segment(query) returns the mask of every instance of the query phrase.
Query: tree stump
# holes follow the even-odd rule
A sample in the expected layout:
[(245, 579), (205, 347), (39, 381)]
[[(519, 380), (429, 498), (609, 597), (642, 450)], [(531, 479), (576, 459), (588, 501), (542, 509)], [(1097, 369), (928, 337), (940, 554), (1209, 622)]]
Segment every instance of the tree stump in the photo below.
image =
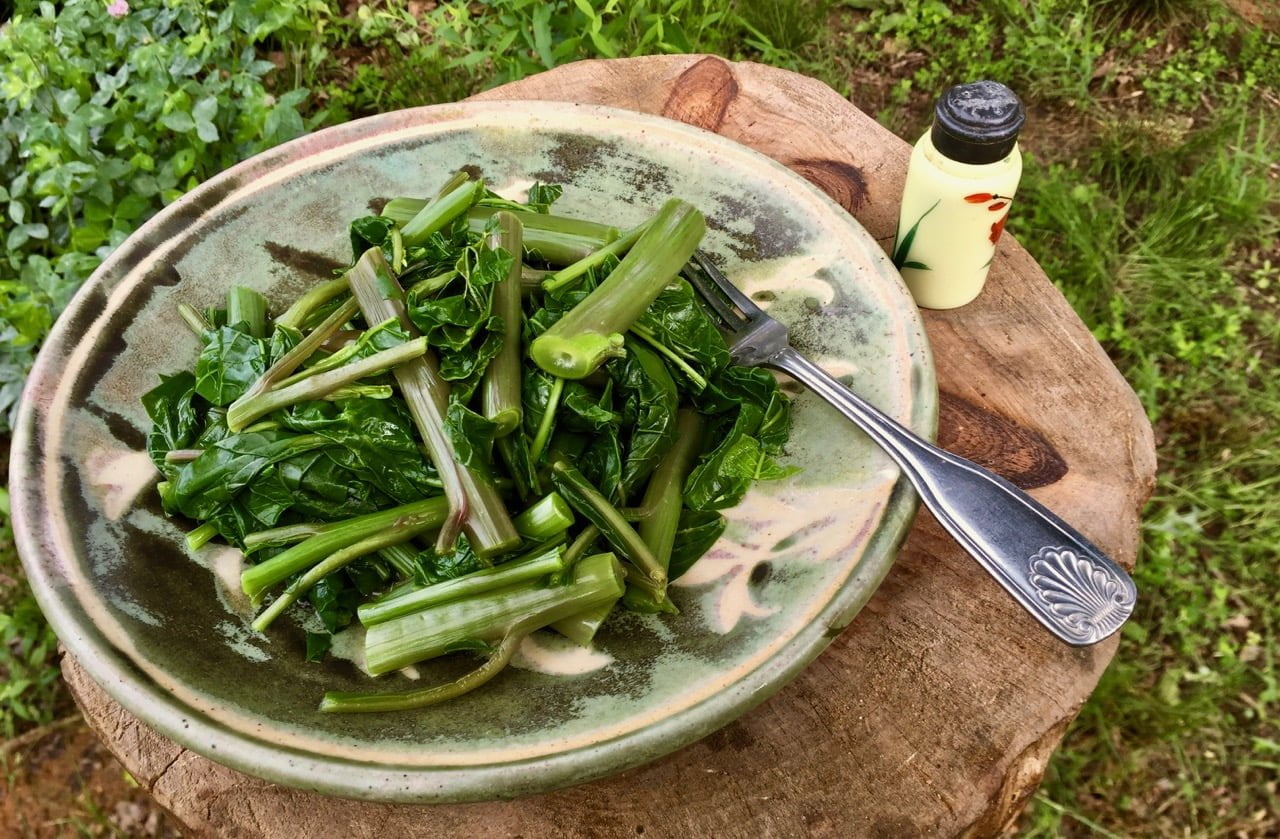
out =
[[(396, 835), (593, 836), (638, 835), (683, 837), (996, 835), (1010, 827), (1040, 780), (1047, 760), (1117, 649), (1115, 638), (1090, 648), (1070, 648), (1049, 635), (922, 511), (888, 578), (860, 615), (801, 676), (766, 703), (704, 740), (648, 765), (596, 782), (514, 801), (452, 806), (399, 806), (339, 800), (272, 785), (208, 761), (155, 734), (119, 707), (67, 656), (62, 669), (90, 724), (140, 783), (195, 836), (392, 836)], [(941, 390), (939, 440), (943, 446), (984, 464), (1025, 488), (1123, 564), (1132, 567), (1139, 541), (1138, 514), (1154, 483), (1153, 435), (1135, 396), (1073, 311), (1026, 251), (1007, 235), (1003, 237), (984, 294), (959, 310), (924, 313)], [(822, 188), (889, 247), (910, 148), (824, 84), (789, 72), (704, 55), (578, 62), (486, 93), (481, 99), (561, 100), (608, 105), (659, 114), (715, 131), (777, 159)]]

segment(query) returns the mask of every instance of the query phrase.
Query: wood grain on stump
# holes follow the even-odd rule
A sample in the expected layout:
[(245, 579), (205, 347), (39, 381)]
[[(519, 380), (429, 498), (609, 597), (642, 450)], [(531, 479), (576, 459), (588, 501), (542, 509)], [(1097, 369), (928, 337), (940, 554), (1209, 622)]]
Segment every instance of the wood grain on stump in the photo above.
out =
[[(67, 657), (64, 673), (92, 726), (132, 773), (195, 836), (386, 836), (393, 835), (596, 836), (634, 835), (683, 837), (996, 835), (1011, 825), (1042, 776), (1046, 762), (1117, 648), (1115, 638), (1087, 649), (1070, 648), (1049, 636), (922, 511), (890, 575), (860, 615), (807, 670), (770, 700), (719, 732), (659, 761), (598, 782), (511, 802), (451, 806), (409, 807), (342, 801), (274, 786), (212, 763), (160, 737), (125, 713)], [(1004, 236), (983, 295), (961, 310), (924, 313), (941, 389), (940, 442), (1017, 482), (1129, 568), (1138, 549), (1138, 512), (1152, 489), (1155, 463), (1151, 431), (1134, 395), (1076, 315), (1021, 246)], [(777, 69), (700, 55), (576, 63), (481, 95), (483, 99), (544, 99), (603, 104), (663, 115), (712, 130), (768, 154), (819, 186), (889, 246), (910, 148), (822, 83)]]

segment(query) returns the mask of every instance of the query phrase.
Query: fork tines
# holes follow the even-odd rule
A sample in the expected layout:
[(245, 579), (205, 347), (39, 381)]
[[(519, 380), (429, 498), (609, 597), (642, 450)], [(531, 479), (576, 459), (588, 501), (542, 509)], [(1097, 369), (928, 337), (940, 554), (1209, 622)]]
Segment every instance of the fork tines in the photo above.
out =
[(744, 294), (715, 266), (704, 252), (698, 250), (684, 272), (686, 278), (727, 328), (734, 329), (748, 323), (764, 312)]

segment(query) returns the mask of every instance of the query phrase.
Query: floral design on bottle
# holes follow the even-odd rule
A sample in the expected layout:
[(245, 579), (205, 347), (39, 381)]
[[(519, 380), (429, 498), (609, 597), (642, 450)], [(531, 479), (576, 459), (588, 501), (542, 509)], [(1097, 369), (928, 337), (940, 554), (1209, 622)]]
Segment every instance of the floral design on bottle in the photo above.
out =
[(964, 200), (969, 203), (978, 204), (986, 203), (988, 211), (997, 212), (1002, 209), (1006, 211), (991, 225), (989, 239), (994, 246), (1003, 232), (1008, 215), (1008, 206), (1013, 197), (990, 193), (979, 192), (965, 196)]
[[(979, 192), (964, 196), (963, 201), (972, 204), (986, 204), (986, 210), (993, 212), (1005, 211), (991, 224), (988, 238), (991, 244), (995, 245), (1003, 232), (1008, 216), (1008, 208), (1013, 197), (987, 192)], [(910, 260), (910, 251), (921, 223), (941, 202), (940, 198), (915, 221), (903, 236), (900, 241), (896, 240), (892, 249), (892, 261), (897, 269), (909, 268), (919, 270), (930, 270), (929, 266), (917, 260)]]
[(911, 247), (921, 223), (940, 204), (940, 198), (917, 219), (903, 236), (900, 242), (896, 239), (892, 251), (892, 261), (896, 269), (910, 268), (920, 270), (930, 270), (927, 265), (918, 261), (909, 261), (908, 258)]

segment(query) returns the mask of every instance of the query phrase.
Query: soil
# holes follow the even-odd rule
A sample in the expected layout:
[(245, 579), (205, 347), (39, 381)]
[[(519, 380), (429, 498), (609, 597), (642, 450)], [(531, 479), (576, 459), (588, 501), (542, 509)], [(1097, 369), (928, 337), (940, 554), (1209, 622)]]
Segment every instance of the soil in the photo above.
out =
[(0, 746), (3, 784), (0, 788), (0, 836), (40, 839), (65, 836), (154, 837), (166, 839), (180, 836), (173, 822), (135, 782), (98, 740), (77, 713)]

